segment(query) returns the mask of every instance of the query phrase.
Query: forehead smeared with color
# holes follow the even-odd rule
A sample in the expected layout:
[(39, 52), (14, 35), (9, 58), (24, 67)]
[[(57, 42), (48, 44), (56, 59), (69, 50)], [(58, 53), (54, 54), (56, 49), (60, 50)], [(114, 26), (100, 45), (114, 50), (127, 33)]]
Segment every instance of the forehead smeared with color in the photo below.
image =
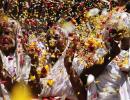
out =
[(14, 33), (14, 34), (18, 34), (21, 35), (21, 28), (19, 22), (18, 22), (15, 20), (14, 20), (11, 18), (5, 15), (0, 13), (0, 27), (4, 30), (2, 31), (6, 30), (5, 31), (7, 30)]

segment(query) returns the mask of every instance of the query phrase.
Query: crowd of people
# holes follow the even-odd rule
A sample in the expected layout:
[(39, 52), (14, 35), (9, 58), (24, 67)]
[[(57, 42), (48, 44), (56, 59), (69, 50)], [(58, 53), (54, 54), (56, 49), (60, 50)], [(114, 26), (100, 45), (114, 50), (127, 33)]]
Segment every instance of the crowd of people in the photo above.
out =
[(5, 100), (28, 100), (32, 99), (41, 100), (111, 100), (130, 100), (130, 72), (130, 25), (130, 2), (127, 0), (1, 0), (0, 3), (0, 99)]

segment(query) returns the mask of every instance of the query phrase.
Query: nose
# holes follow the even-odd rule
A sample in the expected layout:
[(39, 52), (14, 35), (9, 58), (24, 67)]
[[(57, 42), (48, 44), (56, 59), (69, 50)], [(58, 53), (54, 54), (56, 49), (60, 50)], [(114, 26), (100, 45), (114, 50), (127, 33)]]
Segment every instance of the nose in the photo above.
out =
[(6, 38), (4, 38), (4, 41), (7, 42), (9, 40)]
[(2, 40), (4, 42), (2, 43), (7, 42), (8, 42), (8, 37), (6, 36), (4, 36)]

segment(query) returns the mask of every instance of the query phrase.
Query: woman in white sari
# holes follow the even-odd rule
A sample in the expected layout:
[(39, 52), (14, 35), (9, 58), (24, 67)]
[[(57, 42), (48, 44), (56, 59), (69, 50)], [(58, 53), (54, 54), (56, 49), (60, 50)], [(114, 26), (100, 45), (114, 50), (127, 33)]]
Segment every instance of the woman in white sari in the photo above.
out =
[(0, 14), (0, 80), (1, 90), (2, 94), (6, 100), (9, 100), (10, 93), (12, 89), (14, 84), (17, 82), (21, 82), (28, 83), (28, 80), (31, 67), (31, 59), (28, 55), (23, 52), (23, 48), (21, 43), (22, 37), (21, 27), (20, 26), (18, 22), (10, 18), (5, 15), (4, 14), (1, 9)]
[[(117, 12), (112, 15), (109, 23), (106, 30), (104, 31), (107, 36), (108, 37), (113, 39), (110, 43), (110, 53), (106, 60), (104, 58), (106, 64), (98, 68), (96, 65), (97, 68), (86, 69), (86, 73), (85, 71), (81, 74), (82, 81), (84, 77), (82, 77), (84, 72), (84, 76), (86, 74), (93, 74), (96, 79), (92, 81), (90, 78), (89, 81), (91, 80), (91, 84), (89, 83), (89, 89), (88, 87), (89, 93), (89, 100), (93, 100), (95, 94), (92, 93), (93, 90), (96, 91), (98, 100), (130, 100), (130, 84), (129, 79), (130, 63), (130, 32), (129, 34), (130, 27), (129, 20), (130, 22), (130, 17), (129, 13), (125, 12)], [(92, 87), (92, 85), (95, 85), (95, 87)], [(107, 39), (108, 38), (104, 39), (107, 40)]]
[[(87, 89), (89, 93), (89, 94), (87, 98), (89, 100), (130, 100), (130, 85), (129, 81), (130, 59), (130, 39), (129, 32), (128, 30), (130, 29), (129, 22), (130, 15), (128, 13), (124, 12), (118, 12), (112, 15), (112, 20), (109, 21), (113, 24), (109, 25), (104, 33), (110, 36), (111, 36), (112, 40), (110, 43), (110, 50), (104, 57), (104, 63), (101, 65), (95, 65), (91, 67), (88, 69), (84, 69), (79, 78), (74, 70), (74, 69), (68, 67), (71, 67), (71, 64), (66, 65), (65, 67), (74, 72), (72, 73), (74, 74), (68, 72), (71, 77), (75, 76), (76, 77), (77, 77), (77, 80), (82, 80), (85, 85), (86, 81), (86, 75), (93, 74), (89, 76), (88, 77), (87, 81), (88, 85)], [(125, 34), (123, 38), (122, 39), (122, 34)], [(127, 29), (127, 31), (123, 31), (126, 29)], [(71, 62), (67, 61), (70, 63), (73, 63)], [(82, 82), (80, 85), (82, 86)], [(109, 26), (110, 30), (108, 28)], [(120, 19), (115, 19), (118, 18)], [(95, 81), (94, 79), (95, 76)], [(123, 27), (122, 25), (123, 23)], [(76, 80), (76, 78), (74, 79)], [(106, 33), (107, 32), (109, 33)], [(125, 33), (126, 32), (128, 33)]]

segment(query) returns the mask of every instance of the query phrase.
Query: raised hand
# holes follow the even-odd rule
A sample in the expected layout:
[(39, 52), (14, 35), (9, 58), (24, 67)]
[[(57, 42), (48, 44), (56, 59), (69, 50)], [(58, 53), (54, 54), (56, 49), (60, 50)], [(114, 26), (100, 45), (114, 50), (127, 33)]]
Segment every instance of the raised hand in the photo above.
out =
[(78, 99), (79, 100), (86, 100), (87, 98), (87, 94), (84, 86), (83, 85), (83, 84), (80, 78), (76, 72), (72, 67), (72, 62), (74, 58), (74, 55), (76, 51), (78, 42), (78, 39), (73, 33), (70, 38), (71, 40), (70, 46), (67, 51), (66, 54), (64, 61), (64, 64), (68, 74), (69, 74), (70, 77), (69, 78), (70, 80), (75, 93)]

